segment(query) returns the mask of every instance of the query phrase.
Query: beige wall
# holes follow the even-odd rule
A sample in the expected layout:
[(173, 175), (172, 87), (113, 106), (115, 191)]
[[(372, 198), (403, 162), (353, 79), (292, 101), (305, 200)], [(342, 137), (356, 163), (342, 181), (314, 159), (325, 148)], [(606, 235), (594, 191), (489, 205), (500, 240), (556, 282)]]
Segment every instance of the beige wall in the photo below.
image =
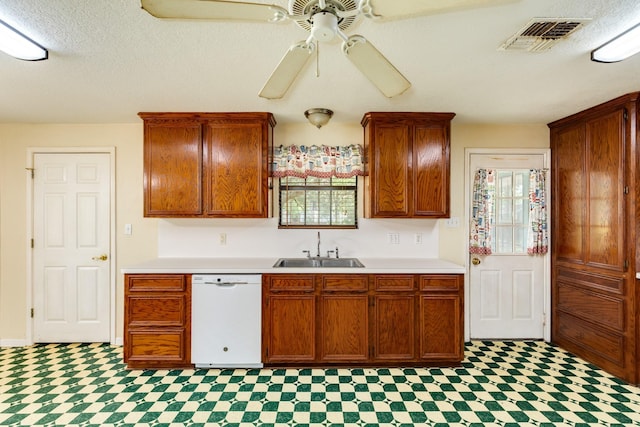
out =
[(467, 256), (467, 239), (465, 235), (465, 228), (462, 222), (465, 217), (464, 207), (465, 175), (465, 148), (549, 148), (549, 131), (547, 125), (512, 125), (508, 126), (486, 125), (456, 125), (454, 120), (451, 135), (451, 216), (460, 218), (461, 226), (457, 228), (447, 228), (442, 220), (440, 224), (440, 242), (439, 250), (440, 258), (448, 259), (459, 264), (464, 264)]
[[(26, 170), (28, 149), (41, 147), (116, 147), (116, 218), (117, 254), (116, 265), (117, 271), (124, 265), (155, 257), (157, 244), (156, 220), (142, 218), (142, 126), (137, 124), (79, 125), (60, 125), (0, 124), (0, 343), (12, 343), (26, 338), (27, 293), (27, 239), (29, 235), (26, 222), (27, 212), (26, 188), (30, 177)], [(117, 336), (122, 337), (122, 304), (117, 304)], [(116, 302), (123, 301), (123, 278), (118, 274)], [(124, 236), (122, 231), (124, 223), (131, 223), (135, 233), (131, 236)]]
[[(25, 340), (27, 331), (27, 255), (27, 210), (26, 190), (29, 178), (26, 170), (28, 149), (39, 147), (116, 147), (116, 207), (117, 211), (116, 226), (116, 272), (123, 267), (154, 257), (157, 253), (157, 220), (142, 217), (142, 123), (136, 124), (57, 125), (41, 124), (0, 124), (0, 344)], [(550, 146), (547, 125), (506, 126), (486, 125), (456, 125), (455, 120), (452, 129), (451, 208), (452, 215), (464, 220), (464, 150), (468, 147), (527, 147), (544, 148)], [(362, 141), (362, 128), (358, 125), (330, 125), (320, 131), (308, 125), (280, 125), (276, 128), (275, 143), (324, 143), (340, 145)], [(441, 220), (440, 225), (439, 253), (441, 257), (464, 265), (466, 238), (463, 227), (447, 229)], [(122, 337), (122, 319), (123, 283), (122, 276), (117, 274), (117, 308), (116, 337)], [(133, 224), (133, 235), (125, 236), (122, 231), (125, 223)]]

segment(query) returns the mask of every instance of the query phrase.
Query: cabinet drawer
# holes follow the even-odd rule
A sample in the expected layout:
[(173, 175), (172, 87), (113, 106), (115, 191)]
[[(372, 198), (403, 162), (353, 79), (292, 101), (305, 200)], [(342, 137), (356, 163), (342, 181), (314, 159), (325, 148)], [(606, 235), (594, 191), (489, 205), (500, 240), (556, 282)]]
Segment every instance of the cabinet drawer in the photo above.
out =
[(315, 288), (313, 277), (312, 275), (305, 276), (301, 275), (288, 275), (286, 276), (269, 276), (268, 280), (269, 290), (274, 292), (283, 291), (292, 291), (313, 292)]
[(128, 290), (131, 292), (144, 292), (167, 291), (172, 291), (181, 292), (186, 290), (186, 276), (182, 275), (172, 275), (164, 274), (162, 275), (132, 275), (127, 277)]
[(459, 275), (424, 275), (420, 277), (420, 291), (456, 291), (460, 290), (462, 282), (460, 279), (463, 276)]
[(141, 362), (180, 362), (185, 361), (186, 357), (185, 350), (185, 329), (177, 329), (175, 330), (166, 330), (158, 331), (150, 330), (130, 331), (127, 346), (128, 362), (136, 361)]
[(130, 327), (134, 327), (151, 325), (158, 326), (184, 326), (186, 322), (185, 316), (187, 311), (184, 297), (180, 295), (172, 296), (168, 295), (164, 296), (160, 295), (146, 296), (133, 295), (128, 298), (128, 323)]
[(323, 275), (321, 278), (321, 289), (324, 291), (368, 291), (368, 277), (364, 275)]
[(414, 275), (384, 275), (382, 276), (374, 276), (375, 290), (378, 291), (410, 291), (414, 290)]

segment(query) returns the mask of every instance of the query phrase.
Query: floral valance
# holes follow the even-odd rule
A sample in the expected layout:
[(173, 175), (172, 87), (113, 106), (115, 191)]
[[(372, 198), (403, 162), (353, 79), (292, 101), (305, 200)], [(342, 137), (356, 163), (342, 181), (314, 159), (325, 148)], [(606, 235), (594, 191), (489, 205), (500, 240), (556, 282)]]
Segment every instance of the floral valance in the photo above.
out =
[(364, 175), (363, 152), (361, 145), (354, 144), (346, 146), (313, 145), (309, 146), (301, 145), (280, 146), (274, 148), (274, 154), (272, 172), (274, 177), (294, 177), (305, 178), (309, 176), (313, 177), (324, 178), (334, 177), (345, 178)]

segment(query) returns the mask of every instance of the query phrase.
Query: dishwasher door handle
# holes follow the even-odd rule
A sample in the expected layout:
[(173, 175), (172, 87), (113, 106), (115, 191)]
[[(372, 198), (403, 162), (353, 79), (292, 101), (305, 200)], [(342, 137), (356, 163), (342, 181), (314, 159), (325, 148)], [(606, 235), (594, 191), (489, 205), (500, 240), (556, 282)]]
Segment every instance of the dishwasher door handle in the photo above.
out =
[(240, 281), (236, 282), (204, 282), (204, 284), (211, 285), (216, 285), (222, 287), (229, 287), (237, 285), (242, 285), (249, 284), (249, 282), (243, 281)]

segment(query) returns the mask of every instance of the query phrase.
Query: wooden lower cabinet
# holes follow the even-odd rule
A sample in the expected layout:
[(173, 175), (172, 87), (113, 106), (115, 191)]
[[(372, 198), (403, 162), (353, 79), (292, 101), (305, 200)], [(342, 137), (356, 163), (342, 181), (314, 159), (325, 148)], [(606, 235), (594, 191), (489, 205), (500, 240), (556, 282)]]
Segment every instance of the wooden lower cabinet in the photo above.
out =
[(262, 347), (263, 355), (263, 360), (268, 360), (273, 363), (283, 363), (310, 362), (316, 360), (317, 356), (316, 345), (316, 311), (317, 306), (314, 281), (312, 275), (263, 275), (262, 285), (263, 307), (263, 318), (262, 325), (263, 343)]
[(439, 365), (458, 365), (463, 358), (463, 330), (462, 275), (421, 275), (311, 274), (307, 275), (283, 274), (263, 274), (263, 362), (268, 366), (325, 366), (346, 365), (350, 366)]
[(420, 353), (419, 357), (423, 360), (444, 361), (456, 362), (462, 360), (464, 356), (464, 340), (463, 333), (464, 315), (462, 294), (463, 290), (463, 275), (424, 275), (419, 277), (420, 283)]
[(134, 274), (125, 276), (124, 345), (123, 349), (124, 361), (130, 368), (157, 368), (190, 367), (191, 331), (190, 333), (191, 312), (190, 275), (174, 274)]
[(337, 362), (368, 361), (369, 355), (368, 311), (369, 310), (368, 279), (366, 275), (322, 275), (317, 278), (320, 289), (319, 299), (320, 303), (320, 320), (318, 324), (320, 332), (320, 360), (324, 362)]
[(373, 350), (372, 355), (373, 359), (381, 362), (386, 361), (413, 361), (416, 356), (416, 341), (418, 328), (416, 314), (415, 279), (413, 275), (373, 275), (372, 279), (373, 293), (373, 311), (371, 318), (373, 325)]

